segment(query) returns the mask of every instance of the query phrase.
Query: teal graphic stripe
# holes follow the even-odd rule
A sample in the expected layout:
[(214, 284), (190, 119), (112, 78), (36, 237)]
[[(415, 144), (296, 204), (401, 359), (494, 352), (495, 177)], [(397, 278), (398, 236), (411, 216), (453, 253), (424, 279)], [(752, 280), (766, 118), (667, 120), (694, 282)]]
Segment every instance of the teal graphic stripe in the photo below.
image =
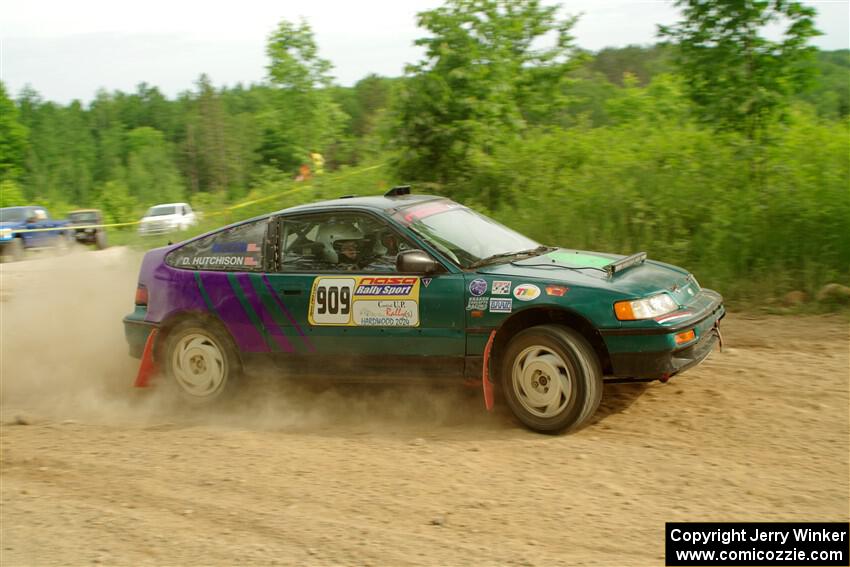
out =
[(258, 315), (250, 304), (234, 274), (228, 272), (227, 278), (235, 295), (254, 326), (261, 334), (268, 348), (273, 351), (280, 350), (274, 341), (272, 341), (267, 330), (260, 319)]
[(194, 278), (197, 284), (202, 297), (205, 303), (207, 308), (213, 313), (221, 320), (221, 318), (219, 314), (215, 308), (201, 280), (199, 272), (193, 272)]
[[(262, 276), (255, 274), (249, 274), (249, 278), (252, 286), (263, 305), (290, 344), (294, 347), (295, 343), (295, 339), (292, 335), (293, 331), (288, 325), (284, 314), (280, 308), (269, 294), (262, 282)], [(285, 331), (289, 328), (289, 334)]]

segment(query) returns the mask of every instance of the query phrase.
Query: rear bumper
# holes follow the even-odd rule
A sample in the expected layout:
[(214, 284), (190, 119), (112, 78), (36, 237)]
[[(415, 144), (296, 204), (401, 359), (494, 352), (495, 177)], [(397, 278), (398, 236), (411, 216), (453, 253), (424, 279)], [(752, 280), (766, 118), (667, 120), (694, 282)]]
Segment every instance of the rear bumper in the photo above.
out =
[(127, 316), (123, 320), (125, 337), (127, 341), (130, 356), (141, 359), (146, 342), (152, 330), (158, 328), (158, 324), (149, 322), (139, 319), (136, 312)]

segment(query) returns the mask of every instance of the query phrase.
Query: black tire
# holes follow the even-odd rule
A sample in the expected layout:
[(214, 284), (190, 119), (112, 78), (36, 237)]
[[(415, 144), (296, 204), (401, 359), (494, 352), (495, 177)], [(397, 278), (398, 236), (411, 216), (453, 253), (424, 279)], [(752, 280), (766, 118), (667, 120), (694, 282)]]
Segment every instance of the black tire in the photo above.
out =
[(594, 350), (583, 336), (575, 330), (557, 325), (542, 325), (525, 329), (512, 338), (505, 352), (501, 367), (501, 380), (502, 392), (512, 412), (524, 425), (537, 432), (555, 434), (568, 429), (578, 429), (594, 414), (601, 400), (603, 388), (601, 366)]
[(184, 401), (197, 405), (209, 404), (229, 396), (235, 389), (242, 375), (242, 365), (231, 337), (218, 323), (200, 320), (186, 320), (176, 325), (167, 335), (159, 364)]
[(105, 231), (99, 231), (95, 233), (94, 243), (97, 250), (102, 250), (108, 247), (107, 238)]
[(2, 252), (4, 262), (16, 262), (21, 260), (24, 255), (24, 246), (21, 238), (16, 237), (4, 245)]

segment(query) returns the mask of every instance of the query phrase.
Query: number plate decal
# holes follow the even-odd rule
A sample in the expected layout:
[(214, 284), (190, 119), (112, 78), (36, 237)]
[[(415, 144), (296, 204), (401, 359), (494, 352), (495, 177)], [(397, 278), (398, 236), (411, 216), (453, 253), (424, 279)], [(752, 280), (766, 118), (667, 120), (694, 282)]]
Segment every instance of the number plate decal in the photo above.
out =
[(409, 276), (355, 276), (353, 277), (317, 277), (313, 282), (309, 305), (309, 321), (312, 326), (371, 326), (394, 327), (419, 327), (419, 300), (420, 278)]
[(309, 321), (313, 325), (349, 325), (351, 321), (352, 296), (356, 283), (355, 278), (317, 278), (314, 282), (311, 293)]

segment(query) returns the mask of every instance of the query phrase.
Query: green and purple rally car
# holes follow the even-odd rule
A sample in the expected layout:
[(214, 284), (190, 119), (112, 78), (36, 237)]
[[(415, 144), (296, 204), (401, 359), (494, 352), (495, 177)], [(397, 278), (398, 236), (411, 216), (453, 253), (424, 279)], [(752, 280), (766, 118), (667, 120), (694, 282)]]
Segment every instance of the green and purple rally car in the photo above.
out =
[(482, 379), (488, 407), (492, 407), (494, 384), (516, 417), (529, 428), (546, 433), (580, 427), (599, 407), (604, 381), (663, 381), (705, 359), (720, 339), (718, 323), (725, 313), (720, 294), (700, 287), (692, 275), (680, 268), (646, 259), (645, 253), (623, 256), (558, 248), (539, 244), (466, 207), (442, 197), (411, 195), (408, 187), (397, 187), (380, 197), (349, 197), (291, 208), (228, 226), (188, 241), (149, 251), (142, 262), (134, 312), (123, 319), (131, 354), (143, 358), (137, 385), (145, 385), (155, 367), (176, 383), (185, 398), (211, 402), (235, 388), (241, 374), (264, 368), (298, 380), (317, 376), (360, 379)]

